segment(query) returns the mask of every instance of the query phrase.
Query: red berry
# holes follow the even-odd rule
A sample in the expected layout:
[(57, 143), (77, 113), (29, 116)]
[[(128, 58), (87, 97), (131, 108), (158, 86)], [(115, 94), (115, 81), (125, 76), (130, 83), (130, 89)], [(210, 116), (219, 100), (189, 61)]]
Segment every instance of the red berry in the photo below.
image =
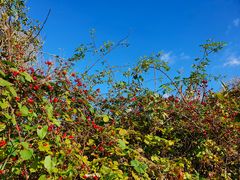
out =
[(132, 103), (133, 102), (137, 100), (137, 99), (138, 98), (134, 97), (132, 98), (131, 99)]
[(78, 85), (76, 86), (82, 86), (82, 82), (80, 82), (76, 84)]
[(48, 86), (49, 91), (52, 91), (53, 90), (53, 86), (49, 85)]
[(48, 127), (48, 131), (51, 132), (53, 130), (54, 126), (55, 125), (51, 125), (49, 126)]
[(64, 139), (67, 135), (65, 132), (62, 137)]
[(104, 151), (104, 148), (101, 146), (97, 149), (102, 152)]
[(35, 102), (34, 101), (32, 98), (30, 98), (26, 101), (31, 104)]
[(16, 129), (17, 131), (21, 131), (20, 127), (17, 125), (16, 124)]
[(12, 75), (15, 77), (20, 73), (17, 71), (13, 71)]
[(32, 88), (36, 91), (39, 89), (39, 85), (36, 85)]
[(89, 177), (86, 175), (84, 175), (83, 178), (86, 179)]
[(5, 140), (1, 140), (0, 143), (0, 147), (5, 146), (7, 144)]
[(74, 139), (74, 136), (71, 135), (67, 137), (70, 139)]
[(48, 61), (46, 61), (45, 64), (49, 66), (52, 66), (54, 64), (52, 62)]
[(17, 159), (17, 157), (12, 157), (12, 161), (16, 161)]
[(179, 101), (179, 99), (177, 97), (175, 100), (175, 103), (178, 103)]
[(94, 180), (98, 180), (99, 179), (98, 176), (94, 175), (93, 178)]
[(17, 96), (16, 98), (15, 96), (16, 101), (19, 101), (20, 99), (21, 98)]
[(58, 102), (58, 98), (55, 97), (53, 100), (54, 103), (57, 103)]
[(28, 69), (32, 72), (30, 73), (34, 73), (34, 69), (35, 68), (31, 67)]

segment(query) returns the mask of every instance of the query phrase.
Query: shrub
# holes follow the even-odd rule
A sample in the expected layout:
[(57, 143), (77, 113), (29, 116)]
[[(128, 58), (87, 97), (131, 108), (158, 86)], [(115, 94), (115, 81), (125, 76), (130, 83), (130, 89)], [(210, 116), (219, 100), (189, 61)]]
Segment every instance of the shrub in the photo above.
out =
[[(38, 36), (42, 26), (31, 24), (26, 14), (24, 0), (13, 0), (1, 1), (1, 18), (0, 25), (1, 29), (0, 76), (0, 175), (2, 179), (149, 179), (196, 179), (200, 178), (221, 179), (238, 179), (239, 173), (240, 117), (239, 113), (240, 101), (239, 90), (234, 86), (225, 86), (221, 92), (213, 92), (207, 87), (211, 78), (206, 71), (206, 67), (210, 62), (209, 55), (222, 49), (223, 43), (209, 41), (201, 46), (205, 52), (202, 58), (197, 58), (189, 77), (178, 77), (172, 78), (166, 73), (169, 69), (167, 63), (161, 60), (161, 54), (140, 59), (139, 63), (130, 71), (123, 73), (129, 81), (112, 82), (112, 72), (109, 68), (91, 75), (89, 71), (94, 65), (82, 73), (73, 73), (72, 69), (75, 63), (80, 59), (86, 58), (86, 53), (92, 50), (102, 57), (110, 52), (114, 47), (126, 43), (122, 42), (115, 44), (108, 42), (96, 50), (91, 46), (81, 45), (72, 57), (66, 60), (55, 55), (55, 61), (46, 61), (39, 66), (37, 56), (42, 47)], [(143, 80), (142, 73), (152, 69), (159, 71), (170, 82), (161, 86), (166, 93), (172, 90), (172, 95), (166, 98), (160, 94), (143, 87)], [(101, 90), (96, 88), (100, 84), (108, 85), (110, 91), (105, 95), (101, 95)]]

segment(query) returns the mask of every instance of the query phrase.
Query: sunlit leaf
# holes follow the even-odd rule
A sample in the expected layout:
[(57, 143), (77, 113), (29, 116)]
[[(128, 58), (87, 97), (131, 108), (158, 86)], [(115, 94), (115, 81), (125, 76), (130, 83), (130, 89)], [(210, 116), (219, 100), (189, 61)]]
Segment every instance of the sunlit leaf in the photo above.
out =
[(13, 85), (13, 84), (1, 78), (0, 79), (0, 86), (5, 87), (7, 87)]
[(46, 136), (48, 128), (48, 126), (45, 126), (40, 129), (37, 129), (37, 134), (40, 139), (44, 139), (45, 135)]
[(33, 150), (31, 149), (25, 149), (20, 151), (20, 156), (23, 160), (27, 160), (31, 159), (31, 158), (33, 154)]

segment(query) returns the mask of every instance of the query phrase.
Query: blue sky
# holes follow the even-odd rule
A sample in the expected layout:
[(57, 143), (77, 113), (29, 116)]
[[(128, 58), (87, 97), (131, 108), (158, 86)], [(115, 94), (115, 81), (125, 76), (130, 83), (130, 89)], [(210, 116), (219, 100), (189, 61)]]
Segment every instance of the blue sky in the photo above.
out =
[[(186, 0), (182, 1), (176, 0), (137, 0), (104, 0), (100, 1), (94, 0), (51, 0), (31, 1), (29, 0), (27, 4), (29, 8), (29, 13), (32, 18), (43, 21), (49, 9), (52, 9), (51, 14), (44, 29), (41, 34), (44, 41), (44, 51), (68, 57), (72, 54), (74, 49), (82, 43), (87, 43), (90, 39), (89, 32), (92, 28), (96, 29), (97, 42), (101, 42), (105, 40), (117, 41), (129, 34), (128, 42), (131, 44), (128, 48), (120, 48), (116, 50), (108, 57), (108, 61), (113, 65), (123, 65), (136, 63), (139, 57), (160, 51), (164, 51), (166, 60), (170, 62), (171, 68), (175, 70), (182, 69), (184, 73), (188, 72), (193, 59), (201, 55), (199, 45), (211, 38), (217, 41), (223, 41), (228, 44), (220, 53), (211, 57), (212, 60), (211, 67), (208, 69), (210, 73), (227, 75), (229, 79), (240, 75), (240, 0)], [(152, 78), (150, 73), (146, 78)]]

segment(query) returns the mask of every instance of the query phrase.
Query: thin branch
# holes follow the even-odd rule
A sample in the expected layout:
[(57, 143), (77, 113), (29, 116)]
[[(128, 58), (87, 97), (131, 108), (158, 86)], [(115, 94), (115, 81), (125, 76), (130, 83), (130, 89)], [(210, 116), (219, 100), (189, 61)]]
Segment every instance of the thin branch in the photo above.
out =
[(32, 41), (38, 37), (40, 33), (43, 29), (50, 15), (51, 11), (51, 9), (49, 9), (48, 13), (41, 27), (38, 32), (30, 41)]
[(120, 40), (119, 40), (117, 44), (115, 45), (108, 51), (95, 61), (83, 74), (87, 74), (94, 66), (108, 54), (113, 50), (120, 45), (121, 45), (121, 43), (125, 41), (129, 36), (129, 33), (127, 36)]

